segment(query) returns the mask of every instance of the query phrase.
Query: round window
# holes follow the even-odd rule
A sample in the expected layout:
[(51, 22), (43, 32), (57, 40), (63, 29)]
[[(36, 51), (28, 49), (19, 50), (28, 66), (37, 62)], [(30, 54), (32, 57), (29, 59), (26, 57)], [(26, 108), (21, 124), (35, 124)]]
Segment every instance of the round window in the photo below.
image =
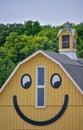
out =
[(61, 78), (59, 74), (55, 73), (51, 76), (51, 84), (53, 88), (57, 88), (60, 87), (61, 83)]
[(29, 74), (24, 74), (21, 79), (21, 83), (22, 87), (26, 89), (30, 87), (32, 82), (32, 80)]

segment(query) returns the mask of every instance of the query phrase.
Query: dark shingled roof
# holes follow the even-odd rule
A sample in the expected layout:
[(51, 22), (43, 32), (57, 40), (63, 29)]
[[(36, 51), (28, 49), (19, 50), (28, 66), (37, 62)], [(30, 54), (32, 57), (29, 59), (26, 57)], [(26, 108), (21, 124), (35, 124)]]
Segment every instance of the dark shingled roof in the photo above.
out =
[(78, 58), (78, 62), (77, 60), (74, 60), (70, 58), (65, 55), (53, 52), (45, 51), (43, 51), (44, 53), (56, 61), (58, 61), (64, 68), (67, 72), (72, 78), (75, 82), (80, 88), (83, 92), (83, 58)]

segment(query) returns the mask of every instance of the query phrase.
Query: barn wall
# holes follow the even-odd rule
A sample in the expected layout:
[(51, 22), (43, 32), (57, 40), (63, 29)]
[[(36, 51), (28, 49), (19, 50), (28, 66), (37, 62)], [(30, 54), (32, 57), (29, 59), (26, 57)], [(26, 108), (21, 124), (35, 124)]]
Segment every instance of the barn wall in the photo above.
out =
[[(62, 130), (82, 130), (83, 126), (83, 96), (78, 90), (76, 87), (67, 76), (59, 66), (41, 54), (38, 54), (38, 55), (21, 65), (4, 89), (0, 95), (0, 130), (48, 130), (55, 130), (53, 129)], [(67, 93), (69, 96), (69, 101), (67, 109), (61, 118), (54, 123), (49, 125), (40, 127), (31, 125), (22, 120), (17, 114), (13, 106), (13, 96), (16, 95), (17, 97), (18, 103), (21, 110), (25, 115), (34, 120), (40, 121), (49, 119), (56, 115), (60, 110), (62, 106), (64, 101), (64, 97)], [(40, 108), (36, 108), (36, 67), (39, 66), (45, 66), (46, 70), (46, 87), (45, 108), (39, 109)], [(51, 77), (53, 73), (59, 73), (62, 79), (62, 83), (60, 88), (56, 89), (53, 88), (50, 83), (50, 77)], [(27, 73), (31, 76), (32, 80), (32, 84), (30, 88), (28, 89), (27, 90), (22, 88), (20, 81), (23, 74), (24, 74)]]

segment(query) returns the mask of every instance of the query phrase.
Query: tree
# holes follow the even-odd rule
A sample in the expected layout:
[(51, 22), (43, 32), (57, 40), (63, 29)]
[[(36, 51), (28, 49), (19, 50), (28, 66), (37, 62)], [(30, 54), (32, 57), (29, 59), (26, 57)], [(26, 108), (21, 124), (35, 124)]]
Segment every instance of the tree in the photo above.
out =
[(3, 84), (7, 79), (15, 67), (15, 65), (11, 60), (7, 59), (4, 60), (0, 58), (0, 64), (1, 62), (0, 67), (0, 89)]
[(38, 21), (34, 21), (36, 22), (33, 22), (32, 29), (32, 35), (35, 35), (39, 33), (42, 29), (42, 27), (41, 27), (39, 22)]
[(23, 34), (24, 32), (24, 28), (23, 24), (19, 24), (13, 23), (15, 24), (7, 24), (7, 29), (8, 27), (7, 31), (9, 35), (11, 32), (15, 32), (19, 35)]
[(83, 58), (83, 40), (82, 39), (78, 37), (77, 42), (77, 53), (78, 57), (79, 57)]
[(25, 22), (24, 27), (24, 34), (27, 35), (31, 35), (32, 33), (32, 23), (34, 22), (30, 21), (26, 21), (28, 22)]
[(3, 45), (5, 41), (6, 37), (8, 34), (7, 33), (7, 29), (8, 29), (6, 25), (2, 24), (0, 24), (0, 45)]
[(30, 35), (34, 35), (38, 34), (41, 30), (42, 29), (39, 22), (38, 21), (32, 22), (34, 21), (27, 21), (26, 23), (25, 21), (24, 28), (25, 26), (24, 30), (24, 34), (29, 36)]
[[(32, 54), (36, 51), (41, 49), (42, 50), (47, 50), (51, 51), (58, 52), (58, 46), (57, 35), (59, 30), (63, 28), (64, 28), (65, 24), (64, 24), (60, 26), (53, 26), (53, 27), (50, 25), (41, 26), (39, 22), (38, 21), (32, 22), (34, 21), (26, 21), (28, 22), (24, 22), (24, 24), (19, 24), (13, 23), (15, 24), (11, 24), (3, 25), (5, 24), (0, 24), (0, 86), (3, 84), (10, 74), (16, 65), (24, 59)], [(77, 45), (77, 54), (78, 56), (83, 58), (83, 23), (76, 25), (72, 23), (70, 23), (70, 24), (72, 28), (76, 28), (78, 34)]]

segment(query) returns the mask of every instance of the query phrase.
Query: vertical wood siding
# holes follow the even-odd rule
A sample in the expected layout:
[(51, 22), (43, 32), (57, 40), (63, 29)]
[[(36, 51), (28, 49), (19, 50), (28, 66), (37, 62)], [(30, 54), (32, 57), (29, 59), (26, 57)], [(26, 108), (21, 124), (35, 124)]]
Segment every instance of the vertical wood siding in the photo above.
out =
[[(83, 130), (83, 96), (78, 90), (76, 87), (63, 71), (59, 66), (41, 54), (38, 54), (38, 55), (21, 65), (9, 82), (6, 86), (4, 90), (0, 94), (0, 130)], [(69, 101), (67, 109), (63, 115), (54, 123), (46, 126), (34, 126), (27, 123), (20, 118), (17, 114), (14, 108), (13, 103), (13, 96), (16, 95), (17, 97), (18, 103), (21, 110), (25, 115), (34, 120), (40, 121), (47, 120), (51, 118), (57, 114), (60, 110), (62, 106), (64, 101), (64, 97), (67, 93), (69, 96)], [(46, 104), (45, 108), (40, 108), (42, 109), (36, 108), (36, 67), (38, 66), (45, 66), (46, 68), (46, 100)], [(60, 88), (56, 89), (53, 88), (50, 83), (50, 79), (53, 73), (59, 73), (62, 79), (62, 83)], [(21, 85), (21, 78), (25, 73), (29, 74), (31, 76), (32, 80), (32, 84), (30, 88), (28, 89), (23, 89), (23, 87)]]

